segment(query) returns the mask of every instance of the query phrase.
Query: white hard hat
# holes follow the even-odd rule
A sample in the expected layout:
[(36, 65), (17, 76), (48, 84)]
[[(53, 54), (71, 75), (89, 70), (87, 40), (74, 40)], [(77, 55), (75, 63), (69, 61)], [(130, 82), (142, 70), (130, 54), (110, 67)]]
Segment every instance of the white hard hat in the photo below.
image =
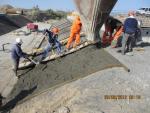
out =
[(16, 42), (20, 44), (24, 43), (23, 42), (21, 38), (16, 38)]

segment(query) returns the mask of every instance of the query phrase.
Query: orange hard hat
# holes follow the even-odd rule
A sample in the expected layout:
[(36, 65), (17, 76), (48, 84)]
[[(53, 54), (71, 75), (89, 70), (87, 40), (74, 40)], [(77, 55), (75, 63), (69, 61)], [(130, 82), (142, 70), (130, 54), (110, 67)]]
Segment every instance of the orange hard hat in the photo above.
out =
[(53, 28), (52, 31), (53, 33), (57, 34), (59, 31), (59, 29), (57, 28)]

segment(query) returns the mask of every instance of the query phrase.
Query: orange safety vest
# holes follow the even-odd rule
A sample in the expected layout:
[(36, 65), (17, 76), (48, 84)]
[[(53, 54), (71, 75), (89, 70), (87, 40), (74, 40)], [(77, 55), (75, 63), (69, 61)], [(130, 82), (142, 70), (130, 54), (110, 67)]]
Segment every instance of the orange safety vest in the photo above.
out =
[(113, 37), (113, 40), (118, 40), (118, 39), (122, 34), (123, 30), (123, 26), (117, 31), (116, 32)]
[(71, 28), (71, 32), (76, 33), (80, 32), (82, 25), (81, 21), (77, 19), (75, 19)]

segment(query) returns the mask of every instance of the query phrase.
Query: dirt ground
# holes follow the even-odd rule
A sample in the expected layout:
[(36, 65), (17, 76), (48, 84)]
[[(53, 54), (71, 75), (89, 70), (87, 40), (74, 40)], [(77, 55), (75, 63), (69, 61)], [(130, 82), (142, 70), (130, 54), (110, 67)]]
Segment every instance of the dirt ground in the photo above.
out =
[(91, 45), (75, 53), (49, 62), (45, 64), (41, 64), (33, 68), (30, 68), (20, 72), (22, 75), (15, 86), (13, 90), (7, 99), (6, 105), (5, 108), (9, 108), (12, 107), (12, 103), (14, 105), (20, 101), (22, 101), (28, 98), (29, 97), (39, 93), (49, 88), (51, 88), (57, 85), (58, 86), (77, 79), (81, 78), (98, 71), (101, 70), (112, 67), (119, 66), (121, 67), (122, 65), (118, 60), (113, 57), (103, 49), (98, 49), (95, 45)]

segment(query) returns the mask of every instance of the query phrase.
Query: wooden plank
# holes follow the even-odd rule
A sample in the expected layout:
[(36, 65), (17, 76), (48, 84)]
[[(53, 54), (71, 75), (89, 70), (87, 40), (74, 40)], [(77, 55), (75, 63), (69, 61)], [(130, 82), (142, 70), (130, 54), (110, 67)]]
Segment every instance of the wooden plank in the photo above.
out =
[(77, 51), (83, 48), (88, 46), (89, 45), (91, 44), (87, 42), (84, 42), (75, 48), (73, 48), (66, 52), (60, 55), (52, 54), (54, 55), (49, 56), (42, 61), (43, 62), (44, 62), (56, 59), (57, 58), (65, 56)]
[[(69, 51), (65, 52), (64, 53), (59, 55), (55, 54), (53, 54), (47, 57), (42, 61), (40, 62), (46, 62), (59, 58), (70, 54), (80, 50), (81, 49), (88, 46), (88, 45), (93, 44), (93, 43), (85, 41), (85, 42), (82, 43), (75, 48), (70, 49)], [(32, 63), (28, 61), (23, 61), (25, 62), (21, 62), (19, 65), (19, 68), (22, 68), (30, 65)]]

